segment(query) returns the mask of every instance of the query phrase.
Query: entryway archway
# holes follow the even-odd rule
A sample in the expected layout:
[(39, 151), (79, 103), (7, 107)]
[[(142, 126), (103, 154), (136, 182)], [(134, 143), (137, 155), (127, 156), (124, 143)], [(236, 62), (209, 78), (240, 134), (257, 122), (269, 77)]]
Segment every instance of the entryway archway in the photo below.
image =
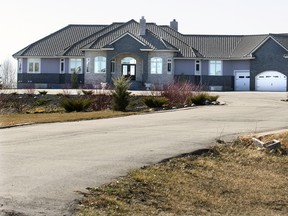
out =
[(137, 62), (136, 59), (135, 59), (131, 57), (126, 57), (121, 60), (121, 70), (122, 76), (126, 77), (124, 78), (129, 78), (131, 80), (136, 80), (136, 66)]

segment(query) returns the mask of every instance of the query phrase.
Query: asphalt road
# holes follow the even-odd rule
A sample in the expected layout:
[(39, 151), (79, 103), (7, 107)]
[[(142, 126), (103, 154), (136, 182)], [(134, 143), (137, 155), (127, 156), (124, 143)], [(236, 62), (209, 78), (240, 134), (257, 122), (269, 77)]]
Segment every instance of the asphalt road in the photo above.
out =
[(94, 187), (110, 181), (116, 177), (125, 175), (129, 169), (138, 168), (142, 166), (152, 164), (169, 157), (207, 147), (214, 143), (215, 139), (231, 140), (243, 133), (253, 133), (288, 128), (288, 102), (279, 101), (287, 98), (286, 93), (247, 93), (226, 92), (220, 93), (220, 100), (227, 102), (226, 106), (213, 106), (199, 107), (182, 110), (171, 111), (110, 119), (83, 121), (79, 122), (44, 124), (17, 127), (0, 130), (0, 215), (7, 211), (20, 212), (30, 216), (34, 215), (41, 216), (70, 215), (73, 208), (74, 200), (82, 197), (76, 191), (85, 191), (85, 187)]

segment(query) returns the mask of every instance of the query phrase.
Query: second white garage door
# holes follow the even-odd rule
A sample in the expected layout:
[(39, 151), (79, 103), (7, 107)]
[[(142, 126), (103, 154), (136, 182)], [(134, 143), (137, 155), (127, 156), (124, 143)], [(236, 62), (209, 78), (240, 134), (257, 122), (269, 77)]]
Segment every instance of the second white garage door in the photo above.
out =
[(287, 91), (287, 76), (279, 72), (275, 71), (265, 71), (267, 72), (263, 72), (257, 75), (255, 79), (255, 83), (256, 91)]
[(235, 71), (235, 91), (249, 91), (250, 89), (250, 72), (248, 71)]

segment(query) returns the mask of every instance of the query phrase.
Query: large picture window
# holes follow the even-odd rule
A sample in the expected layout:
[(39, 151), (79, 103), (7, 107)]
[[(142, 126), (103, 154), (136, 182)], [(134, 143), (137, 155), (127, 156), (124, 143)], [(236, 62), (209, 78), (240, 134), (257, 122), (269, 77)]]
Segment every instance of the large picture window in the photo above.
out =
[(40, 59), (28, 59), (28, 73), (40, 73)]
[(212, 60), (214, 61), (210, 61), (209, 70), (209, 75), (216, 76), (221, 76), (223, 75), (222, 66), (222, 61), (216, 61)]
[(151, 74), (162, 74), (162, 64), (163, 66), (162, 58), (158, 57), (155, 57), (151, 58)]
[(75, 73), (73, 72), (80, 73), (82, 72), (82, 59), (70, 59), (70, 73)]
[(105, 73), (106, 71), (106, 57), (100, 56), (99, 56), (95, 58), (95, 73)]

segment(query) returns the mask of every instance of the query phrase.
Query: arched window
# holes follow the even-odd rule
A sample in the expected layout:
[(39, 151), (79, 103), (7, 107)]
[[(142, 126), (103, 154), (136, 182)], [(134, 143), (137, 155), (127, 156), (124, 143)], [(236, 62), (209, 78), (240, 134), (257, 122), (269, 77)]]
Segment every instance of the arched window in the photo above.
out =
[(162, 74), (162, 64), (163, 66), (162, 58), (158, 57), (155, 57), (151, 58), (151, 74)]
[(106, 57), (102, 56), (98, 56), (96, 57), (95, 58), (95, 68), (94, 72), (97, 73), (105, 73), (106, 71)]
[(136, 59), (135, 59), (131, 57), (126, 57), (121, 60), (121, 64), (136, 64)]

